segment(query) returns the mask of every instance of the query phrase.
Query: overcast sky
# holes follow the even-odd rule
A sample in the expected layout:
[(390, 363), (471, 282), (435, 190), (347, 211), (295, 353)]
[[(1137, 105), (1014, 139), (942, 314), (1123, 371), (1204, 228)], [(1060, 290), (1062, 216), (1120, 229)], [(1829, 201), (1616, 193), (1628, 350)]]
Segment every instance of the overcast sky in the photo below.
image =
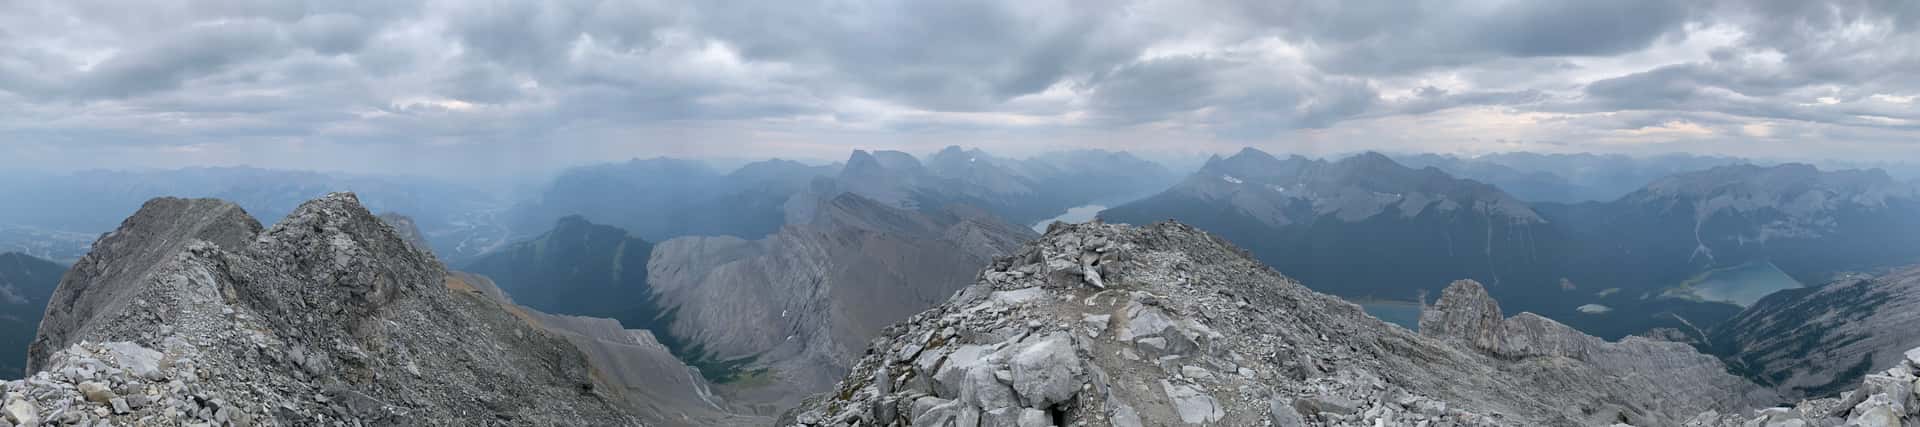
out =
[(899, 148), (922, 153), (953, 143), (1013, 154), (1081, 146), (1160, 152), (1228, 151), (1250, 145), (1276, 152), (1330, 153), (1371, 149), (1469, 154), (1509, 151), (1729, 154), (1781, 158), (1920, 160), (1920, 1), (1822, 1), (1517, 0), (1511, 1), (808, 1), (184, 1), (0, 0), (0, 168), (167, 167), (232, 164), (362, 172), (388, 169), (427, 174), (509, 173), (650, 155), (841, 159), (850, 148)]

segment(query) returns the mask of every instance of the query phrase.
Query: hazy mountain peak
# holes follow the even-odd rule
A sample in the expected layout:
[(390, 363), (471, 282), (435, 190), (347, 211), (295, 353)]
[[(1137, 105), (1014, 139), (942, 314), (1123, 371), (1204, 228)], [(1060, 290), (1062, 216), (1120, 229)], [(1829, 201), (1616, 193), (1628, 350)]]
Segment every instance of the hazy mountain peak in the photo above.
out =
[[(947, 156), (964, 156), (968, 155), (970, 150), (964, 148), (958, 145), (948, 145), (933, 155), (932, 158), (937, 158)], [(973, 151), (978, 151), (978, 149), (974, 149)]]
[(906, 152), (891, 150), (882, 150), (871, 153), (881, 166), (891, 169), (904, 170), (917, 170), (923, 167), (922, 163), (914, 156)]
[(851, 152), (849, 159), (845, 162), (848, 167), (852, 168), (856, 166), (865, 167), (871, 164), (877, 164), (877, 160), (869, 151), (861, 149), (856, 149)]
[(1385, 155), (1375, 151), (1367, 151), (1341, 159), (1337, 163), (1351, 167), (1373, 170), (1400, 169), (1411, 169), (1397, 162)]
[(970, 167), (982, 162), (993, 164), (996, 159), (984, 151), (977, 149), (964, 149), (957, 145), (950, 145), (932, 155), (926, 161), (926, 167), (938, 171)]
[(1244, 147), (1235, 153), (1233, 157), (1249, 156), (1270, 158), (1275, 157), (1270, 154), (1262, 150), (1252, 147)]
[(810, 168), (807, 164), (797, 161), (778, 158), (773, 158), (764, 160), (747, 163), (729, 173), (729, 175), (762, 175), (767, 173), (767, 171), (781, 171)]
[(1760, 166), (1745, 164), (1721, 166), (1701, 171), (1677, 174), (1654, 182), (1645, 189), (1653, 194), (1698, 196), (1729, 191), (1795, 193), (1813, 190), (1823, 190), (1844, 193), (1860, 193), (1878, 190), (1899, 190), (1900, 185), (1882, 169), (1823, 171), (1812, 165), (1801, 163), (1788, 163), (1772, 166)]
[(649, 158), (633, 158), (623, 164), (626, 168), (650, 170), (677, 173), (688, 173), (702, 175), (715, 175), (719, 174), (709, 165), (701, 161), (661, 156)]
[(847, 161), (842, 173), (846, 176), (863, 176), (910, 175), (919, 174), (924, 167), (917, 158), (905, 152), (889, 150), (868, 151), (855, 149)]
[[(1895, 181), (1881, 169), (1822, 171), (1810, 164), (1790, 163), (1774, 166), (1732, 165), (1676, 175), (1657, 181), (1621, 201), (1629, 203), (1645, 203), (1671, 199), (1689, 201), (1696, 217), (1701, 220), (1723, 213), (1744, 213), (1768, 210), (1784, 214), (1770, 222), (1768, 235), (1810, 236), (1835, 226), (1826, 214), (1848, 208), (1878, 209), (1886, 207), (1892, 200), (1913, 200), (1920, 197), (1920, 191), (1913, 186)], [(1751, 236), (1763, 240), (1767, 236)]]
[(1276, 157), (1264, 151), (1249, 147), (1245, 147), (1231, 156), (1220, 159), (1223, 164), (1252, 165), (1268, 164), (1280, 161)]
[(1297, 177), (1303, 167), (1314, 162), (1303, 157), (1292, 156), (1284, 160), (1275, 157), (1263, 151), (1249, 147), (1229, 157), (1221, 158), (1217, 156), (1206, 163), (1201, 169), (1203, 173), (1215, 175), (1215, 179), (1268, 181), (1274, 179), (1290, 180)]

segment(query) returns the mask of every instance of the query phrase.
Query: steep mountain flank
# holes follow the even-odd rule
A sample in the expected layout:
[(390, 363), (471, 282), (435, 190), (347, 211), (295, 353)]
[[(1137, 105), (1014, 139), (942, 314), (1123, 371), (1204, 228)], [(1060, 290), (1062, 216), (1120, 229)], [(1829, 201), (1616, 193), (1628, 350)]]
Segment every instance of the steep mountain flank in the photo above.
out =
[(550, 314), (516, 304), (487, 277), (466, 272), (450, 272), (448, 288), (486, 296), (521, 318), (563, 338), (575, 345), (587, 357), (595, 379), (608, 386), (609, 393), (624, 402), (650, 424), (662, 425), (739, 426), (765, 426), (771, 417), (752, 414), (765, 408), (736, 406), (712, 392), (712, 385), (695, 369), (682, 362), (647, 329), (627, 329), (615, 319)]
[(1637, 268), (1585, 271), (1585, 282), (1677, 284), (1702, 271), (1752, 262), (1771, 262), (1802, 283), (1825, 283), (1841, 273), (1871, 270), (1920, 262), (1920, 189), (1895, 181), (1880, 170), (1822, 171), (1802, 163), (1770, 167), (1728, 166), (1667, 177), (1612, 203), (1575, 208), (1565, 222), (1576, 226), (1581, 249), (1572, 257), (1601, 265), (1633, 265)]
[(198, 242), (228, 251), (238, 251), (247, 247), (262, 230), (262, 226), (238, 206), (221, 200), (160, 198), (149, 201), (119, 227), (96, 242), (91, 252), (76, 263), (62, 279), (49, 303), (34, 342), (29, 349), (28, 371), (41, 371), (49, 355), (74, 343), (73, 337), (98, 333), (82, 329), (112, 326), (93, 320), (99, 317), (121, 315), (141, 299), (138, 294), (149, 292), (142, 284), (167, 279), (159, 269)]
[(17, 253), (0, 253), (0, 379), (15, 379), (25, 375), (26, 350), (32, 341), (48, 302), (66, 268), (56, 263)]
[(86, 423), (99, 418), (116, 425), (212, 423), (302, 425), (328, 424), (431, 425), (520, 424), (545, 425), (616, 425), (642, 422), (622, 409), (595, 378), (585, 356), (561, 338), (540, 329), (481, 294), (448, 291), (448, 273), (431, 254), (410, 246), (363, 208), (351, 193), (334, 193), (302, 205), (276, 226), (264, 230), (236, 205), (216, 200), (155, 199), (101, 240), (62, 280), (31, 350), (32, 377), (6, 384), (5, 415), (21, 425), (36, 422)]
[[(817, 200), (810, 222), (786, 226), (780, 232), (759, 241), (727, 237), (691, 237), (672, 239), (655, 247), (647, 270), (658, 306), (671, 314), (670, 333), (701, 359), (724, 361), (744, 376), (733, 378), (749, 385), (736, 390), (741, 400), (791, 403), (799, 395), (826, 389), (850, 366), (867, 340), (882, 328), (943, 300), (970, 282), (979, 268), (1031, 236), (1027, 229), (1002, 223), (989, 214), (957, 207), (926, 211), (897, 209), (852, 193)], [(769, 388), (750, 386), (771, 381)]]
[(462, 270), (491, 277), (516, 302), (545, 312), (616, 319), (633, 329), (652, 329), (662, 313), (654, 305), (648, 284), (647, 263), (654, 245), (615, 227), (591, 223), (579, 216), (569, 216), (556, 222), (548, 232), (534, 239), (516, 243), (467, 264)]
[[(816, 396), (782, 418), (780, 425), (963, 425), (1018, 426), (1269, 425), (1478, 425), (1559, 426), (1612, 424), (1675, 425), (1704, 411), (1745, 412), (1759, 389), (1712, 367), (1718, 363), (1682, 345), (1603, 343), (1550, 324), (1535, 324), (1542, 331), (1525, 335), (1585, 346), (1518, 355), (1498, 355), (1468, 341), (1422, 336), (1369, 317), (1353, 304), (1309, 290), (1216, 237), (1178, 223), (1159, 223), (1145, 227), (1093, 223), (1054, 226), (1044, 237), (991, 264), (972, 285), (948, 301), (884, 331), (834, 391)], [(1434, 321), (1465, 333), (1504, 323), (1495, 304), (1456, 296), (1446, 300)], [(1698, 384), (1671, 396), (1648, 392), (1642, 387), (1690, 383), (1733, 386), (1725, 391)], [(1650, 362), (1607, 364), (1637, 351)]]
[(1790, 397), (1830, 397), (1855, 384), (1860, 375), (1896, 367), (1904, 359), (1901, 350), (1920, 346), (1920, 288), (1920, 266), (1909, 266), (1875, 278), (1849, 278), (1817, 287), (1778, 292), (1767, 297), (1711, 330), (1707, 337), (1707, 347), (1726, 358), (1731, 366)]

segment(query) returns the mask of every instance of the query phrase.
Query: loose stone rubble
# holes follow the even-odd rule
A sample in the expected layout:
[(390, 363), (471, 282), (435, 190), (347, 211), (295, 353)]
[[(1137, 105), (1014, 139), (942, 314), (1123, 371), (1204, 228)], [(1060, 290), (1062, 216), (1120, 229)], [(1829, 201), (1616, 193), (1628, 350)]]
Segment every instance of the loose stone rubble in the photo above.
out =
[[(1171, 221), (1140, 228), (1096, 222), (1078, 225), (1055, 224), (1044, 237), (981, 272), (978, 283), (940, 305), (886, 330), (836, 390), (810, 399), (781, 418), (779, 425), (828, 426), (984, 426), (1345, 425), (1359, 426), (1606, 425), (1623, 420), (1672, 425), (1698, 412), (1670, 413), (1618, 377), (1622, 372), (1603, 370), (1566, 357), (1546, 356), (1561, 369), (1543, 372), (1544, 362), (1516, 372), (1470, 346), (1421, 336), (1365, 315), (1358, 306), (1305, 289), (1217, 238)], [(1638, 410), (1608, 412), (1573, 402), (1614, 402)], [(1707, 409), (1741, 410), (1713, 403), (1738, 399), (1705, 399)]]
[(1904, 358), (1893, 367), (1878, 373), (1866, 375), (1859, 388), (1842, 393), (1840, 397), (1802, 401), (1790, 407), (1778, 407), (1762, 409), (1748, 413), (1704, 413), (1686, 422), (1687, 427), (1920, 427), (1920, 348), (1914, 348), (1904, 352)]

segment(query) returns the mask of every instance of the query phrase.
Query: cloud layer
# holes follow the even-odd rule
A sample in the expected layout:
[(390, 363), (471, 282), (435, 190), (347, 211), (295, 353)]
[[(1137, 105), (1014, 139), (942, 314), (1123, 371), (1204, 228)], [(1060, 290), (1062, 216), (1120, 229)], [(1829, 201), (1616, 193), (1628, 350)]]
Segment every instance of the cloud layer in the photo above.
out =
[(855, 146), (924, 149), (955, 143), (1012, 151), (1093, 145), (1142, 150), (1222, 150), (1247, 144), (1309, 153), (1378, 149), (1475, 153), (1513, 150), (1639, 152), (1687, 151), (1779, 157), (1913, 157), (1920, 129), (1920, 3), (1905, 1), (1466, 0), (1445, 2), (1363, 1), (708, 1), (172, 1), (22, 0), (0, 3), (0, 168), (165, 166), (246, 163), (274, 166), (444, 174), (515, 172), (607, 158), (655, 155), (834, 157)]

